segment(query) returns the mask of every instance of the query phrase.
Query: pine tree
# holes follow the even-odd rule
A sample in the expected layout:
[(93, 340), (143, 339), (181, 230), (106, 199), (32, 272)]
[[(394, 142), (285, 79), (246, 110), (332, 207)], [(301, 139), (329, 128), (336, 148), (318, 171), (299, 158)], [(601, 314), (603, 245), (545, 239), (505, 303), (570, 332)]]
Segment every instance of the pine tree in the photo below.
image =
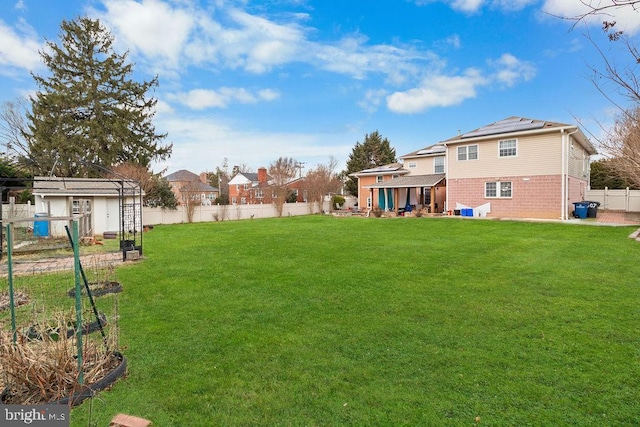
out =
[(59, 45), (53, 42), (47, 42), (48, 48), (40, 52), (42, 59), (50, 71), (50, 77), (33, 76), (40, 89), (36, 95), (31, 97), (32, 111), (28, 114), (29, 126), (29, 156), (39, 174), (54, 174), (67, 177), (76, 176), (90, 177), (100, 175), (99, 171), (88, 164), (96, 164), (106, 169), (125, 162), (137, 163), (147, 168), (153, 160), (169, 158), (173, 146), (161, 144), (166, 135), (156, 133), (152, 120), (155, 113), (156, 99), (147, 96), (148, 91), (158, 86), (157, 77), (147, 82), (139, 83), (131, 79), (132, 65), (126, 62), (127, 53), (120, 55), (114, 52), (112, 46), (114, 39), (108, 30), (98, 21), (83, 16), (72, 21), (62, 20)]
[(348, 175), (363, 170), (395, 162), (397, 161), (395, 149), (391, 147), (389, 140), (386, 138), (382, 138), (378, 131), (374, 131), (373, 133), (365, 135), (364, 142), (357, 142), (352, 151), (346, 164), (347, 168), (342, 174), (346, 178), (345, 187), (348, 193), (357, 197), (358, 191), (358, 179)]

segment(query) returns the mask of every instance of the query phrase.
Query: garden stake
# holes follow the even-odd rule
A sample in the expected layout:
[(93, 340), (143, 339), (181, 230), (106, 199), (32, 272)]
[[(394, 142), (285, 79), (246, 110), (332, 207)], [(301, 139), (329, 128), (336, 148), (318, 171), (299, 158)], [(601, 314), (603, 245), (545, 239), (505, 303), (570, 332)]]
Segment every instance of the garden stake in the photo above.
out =
[[(101, 333), (107, 351), (109, 350), (108, 341), (105, 333), (103, 327), (102, 323), (90, 289), (88, 281), (81, 264), (80, 260), (78, 259), (79, 270), (83, 280), (89, 299), (92, 309), (98, 323), (99, 329)], [(74, 241), (72, 237), (68, 226), (65, 226), (65, 228), (67, 235), (72, 247), (74, 247)]]

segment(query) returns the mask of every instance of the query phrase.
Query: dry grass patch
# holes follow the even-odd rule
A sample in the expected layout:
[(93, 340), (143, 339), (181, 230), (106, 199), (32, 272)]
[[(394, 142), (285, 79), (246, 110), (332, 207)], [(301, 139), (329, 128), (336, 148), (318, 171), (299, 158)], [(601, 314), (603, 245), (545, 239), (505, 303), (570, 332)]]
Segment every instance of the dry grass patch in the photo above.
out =
[[(67, 316), (61, 314), (50, 318), (45, 324), (39, 325), (37, 329), (50, 332), (40, 334), (39, 339), (32, 339), (19, 335), (14, 345), (12, 333), (4, 328), (0, 332), (0, 386), (2, 390), (2, 402), (6, 404), (41, 404), (53, 402), (71, 396), (80, 391), (76, 340), (75, 336), (68, 338), (66, 333), (58, 333), (68, 328)], [(89, 386), (98, 382), (116, 367), (120, 362), (101, 340), (86, 338), (83, 340), (82, 369), (84, 378), (83, 386)]]

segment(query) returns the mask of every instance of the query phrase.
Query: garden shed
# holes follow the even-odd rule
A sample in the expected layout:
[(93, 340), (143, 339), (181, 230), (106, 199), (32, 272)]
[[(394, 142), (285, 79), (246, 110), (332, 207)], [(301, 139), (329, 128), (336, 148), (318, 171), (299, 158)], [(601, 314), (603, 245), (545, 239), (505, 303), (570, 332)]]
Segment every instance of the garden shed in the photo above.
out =
[(42, 234), (47, 234), (57, 238), (66, 236), (65, 226), (69, 222), (45, 219), (83, 217), (83, 235), (101, 235), (105, 233), (120, 233), (121, 239), (136, 240), (135, 236), (142, 231), (142, 191), (138, 182), (132, 180), (43, 177), (35, 177), (33, 183), (33, 192), (36, 211), (34, 225), (34, 230), (45, 221), (49, 228), (38, 230)]

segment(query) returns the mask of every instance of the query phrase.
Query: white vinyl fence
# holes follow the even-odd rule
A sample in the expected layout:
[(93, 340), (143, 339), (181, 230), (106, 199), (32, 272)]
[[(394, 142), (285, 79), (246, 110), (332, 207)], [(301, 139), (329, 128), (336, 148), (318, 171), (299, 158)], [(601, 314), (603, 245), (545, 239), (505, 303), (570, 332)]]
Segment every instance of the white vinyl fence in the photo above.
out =
[(585, 200), (600, 202), (600, 209), (609, 210), (613, 210), (631, 212), (640, 212), (640, 190), (618, 189), (610, 189), (606, 188), (603, 190), (587, 190), (585, 193)]
[[(275, 207), (271, 204), (260, 204), (258, 205), (229, 205), (195, 206), (193, 213), (192, 222), (207, 222), (266, 218), (277, 217), (277, 213)], [(172, 210), (157, 208), (143, 208), (143, 217), (144, 225), (173, 224), (189, 222), (187, 206), (178, 206), (177, 210)], [(282, 217), (297, 216), (319, 213), (317, 205), (312, 205), (308, 203), (286, 203), (283, 208)], [(323, 211), (328, 211), (330, 202), (326, 201), (323, 207)]]

